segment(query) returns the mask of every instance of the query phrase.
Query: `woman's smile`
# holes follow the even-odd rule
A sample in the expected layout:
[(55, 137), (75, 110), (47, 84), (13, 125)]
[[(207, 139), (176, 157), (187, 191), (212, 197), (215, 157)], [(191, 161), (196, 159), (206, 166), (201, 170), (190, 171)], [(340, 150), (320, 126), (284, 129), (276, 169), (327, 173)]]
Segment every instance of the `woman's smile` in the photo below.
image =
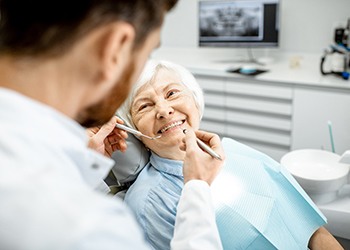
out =
[(162, 127), (158, 132), (159, 133), (163, 134), (171, 131), (180, 127), (185, 121), (186, 120), (180, 120), (172, 122), (171, 122)]

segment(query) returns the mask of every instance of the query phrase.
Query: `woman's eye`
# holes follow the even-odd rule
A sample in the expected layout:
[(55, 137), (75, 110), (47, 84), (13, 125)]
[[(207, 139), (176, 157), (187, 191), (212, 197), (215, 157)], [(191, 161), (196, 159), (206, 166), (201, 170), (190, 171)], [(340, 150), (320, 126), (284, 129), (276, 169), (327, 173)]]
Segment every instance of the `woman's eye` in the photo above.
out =
[(179, 90), (170, 90), (169, 92), (168, 90), (166, 97), (168, 98), (179, 92)]
[(150, 105), (146, 103), (147, 104), (144, 104), (140, 105), (138, 110), (140, 111), (145, 109)]

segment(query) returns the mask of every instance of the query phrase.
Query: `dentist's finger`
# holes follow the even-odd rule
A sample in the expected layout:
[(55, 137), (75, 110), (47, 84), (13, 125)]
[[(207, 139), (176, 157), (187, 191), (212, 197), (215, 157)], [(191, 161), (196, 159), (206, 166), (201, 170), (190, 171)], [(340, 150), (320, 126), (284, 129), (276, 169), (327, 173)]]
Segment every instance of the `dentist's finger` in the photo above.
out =
[(220, 137), (216, 134), (200, 130), (199, 130), (195, 132), (197, 138), (199, 139), (207, 145), (220, 156), (221, 159), (224, 160), (224, 151), (222, 147)]
[[(223, 165), (223, 161), (220, 161), (214, 158), (207, 153), (200, 149), (197, 143), (197, 139), (196, 134), (191, 130), (187, 130), (185, 136), (184, 140), (186, 153), (183, 167), (184, 181), (185, 183), (191, 180), (202, 180), (206, 182), (210, 185), (217, 175)], [(213, 138), (213, 143), (215, 146), (218, 142), (217, 139)], [(217, 145), (218, 148), (221, 145)]]

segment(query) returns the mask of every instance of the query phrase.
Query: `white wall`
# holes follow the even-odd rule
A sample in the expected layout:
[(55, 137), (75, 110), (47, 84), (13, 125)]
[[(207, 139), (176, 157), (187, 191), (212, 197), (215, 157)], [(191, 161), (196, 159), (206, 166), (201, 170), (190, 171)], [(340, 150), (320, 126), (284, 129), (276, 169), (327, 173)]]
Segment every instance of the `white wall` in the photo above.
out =
[[(281, 18), (280, 41), (280, 45), (277, 50), (288, 52), (300, 52), (321, 53), (333, 40), (334, 27), (339, 23), (345, 25), (350, 15), (350, 0), (281, 0)], [(166, 18), (162, 35), (162, 47), (178, 47), (197, 48), (198, 24), (197, 18), (198, 16), (198, 0), (180, 0), (177, 6)]]

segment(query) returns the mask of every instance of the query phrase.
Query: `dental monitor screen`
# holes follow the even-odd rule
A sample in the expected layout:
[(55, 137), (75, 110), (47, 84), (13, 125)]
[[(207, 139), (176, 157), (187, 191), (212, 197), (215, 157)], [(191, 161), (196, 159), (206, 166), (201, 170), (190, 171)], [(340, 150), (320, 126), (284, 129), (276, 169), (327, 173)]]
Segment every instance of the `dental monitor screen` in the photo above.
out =
[(217, 1), (210, 0), (206, 1), (199, 1), (199, 46), (224, 47), (278, 47), (279, 22), (279, 0), (239, 0)]

